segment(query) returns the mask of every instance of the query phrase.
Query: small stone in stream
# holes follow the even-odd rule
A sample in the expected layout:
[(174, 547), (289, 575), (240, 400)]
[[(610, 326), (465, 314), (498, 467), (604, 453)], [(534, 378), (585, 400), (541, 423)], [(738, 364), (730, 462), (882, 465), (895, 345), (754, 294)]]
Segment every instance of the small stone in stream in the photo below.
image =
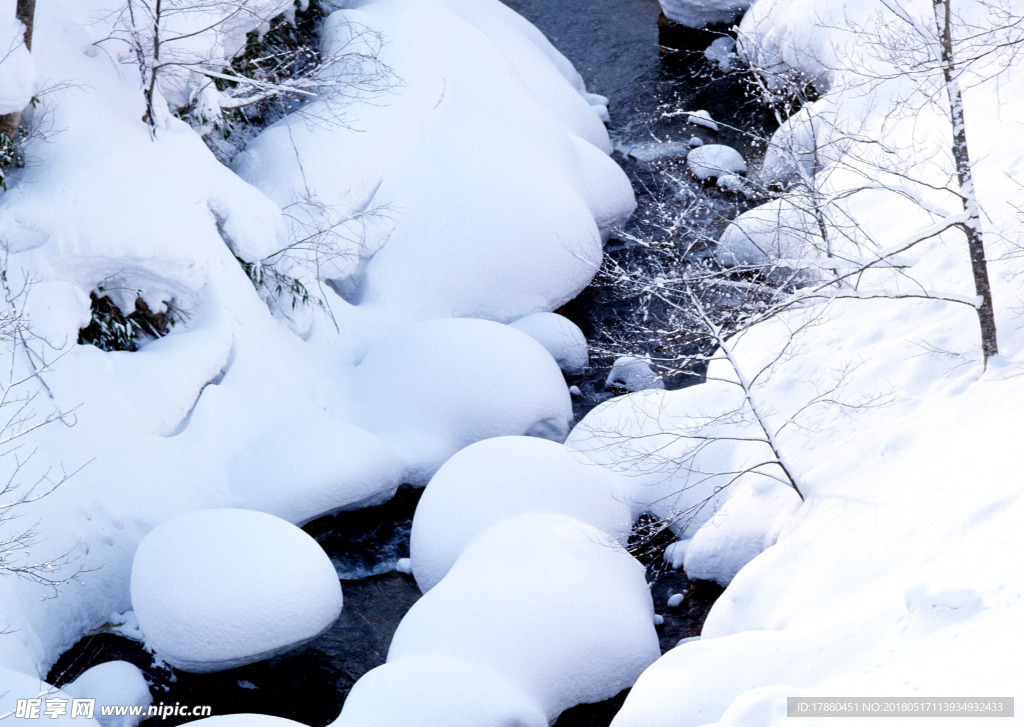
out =
[(692, 136), (688, 142), (690, 147), (698, 147), (704, 145), (704, 140), (697, 136)]
[(676, 593), (669, 597), (667, 601), (667, 608), (676, 608), (681, 605), (685, 597), (685, 593)]
[(663, 625), (665, 620), (663, 615), (659, 614), (654, 614), (654, 622), (655, 626), (659, 626)]
[(570, 395), (575, 396), (581, 396), (583, 391), (577, 386), (574, 385), (569, 388)]
[(401, 558), (396, 562), (395, 566), (395, 570), (401, 573), (408, 574), (412, 574), (412, 564), (410, 558)]

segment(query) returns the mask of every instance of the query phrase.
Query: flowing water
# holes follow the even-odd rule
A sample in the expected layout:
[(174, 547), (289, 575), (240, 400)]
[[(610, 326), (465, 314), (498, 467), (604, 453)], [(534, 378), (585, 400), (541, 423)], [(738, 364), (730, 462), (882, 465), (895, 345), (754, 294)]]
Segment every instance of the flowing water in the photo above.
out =
[[(762, 111), (746, 100), (739, 80), (715, 73), (700, 51), (715, 38), (714, 34), (693, 34), (688, 40), (693, 52), (665, 53), (659, 48), (657, 0), (505, 0), (506, 4), (534, 22), (577, 67), (592, 91), (609, 97), (615, 157), (633, 180), (639, 203), (637, 214), (609, 243), (608, 253), (626, 266), (644, 265), (644, 253), (628, 240), (666, 234), (660, 223), (664, 216), (688, 208), (688, 235), (712, 237), (748, 203), (736, 195), (709, 189), (688, 178), (674, 155), (642, 162), (638, 149), (673, 143), (684, 146), (693, 137), (731, 145), (755, 161), (759, 150), (748, 131), (761, 136), (769, 123)], [(390, 640), (399, 620), (420, 594), (411, 578), (393, 570), (396, 559), (408, 554), (409, 527), (419, 492), (405, 489), (384, 506), (319, 519), (306, 527), (330, 555), (343, 581), (345, 606), (340, 620), (328, 633), (290, 654), (237, 669), (208, 675), (190, 675), (159, 665), (135, 643), (111, 634), (90, 635), (63, 656), (48, 676), (60, 684), (69, 681), (90, 665), (117, 658), (135, 662), (148, 676), (157, 702), (212, 705), (214, 714), (258, 712), (291, 718), (308, 725), (326, 725), (336, 717), (351, 686), (363, 673), (384, 662)], [(584, 393), (576, 399), (578, 417), (613, 393), (603, 383), (611, 358), (618, 353), (644, 354), (645, 341), (635, 341), (633, 350), (614, 350), (624, 339), (608, 334), (635, 314), (635, 301), (615, 290), (597, 283), (563, 309), (602, 350), (593, 356), (591, 371), (573, 381)], [(655, 609), (666, 617), (661, 631), (663, 648), (670, 648), (680, 638), (697, 634), (709, 607), (721, 590), (710, 584), (689, 584), (681, 573), (662, 573), (655, 552), (650, 556)], [(598, 705), (584, 705), (562, 715), (557, 727), (605, 727), (622, 701), (620, 697)], [(718, 134), (687, 122), (686, 115), (671, 114), (678, 110), (706, 110), (724, 125)], [(670, 610), (665, 603), (671, 594), (686, 591), (688, 596), (681, 606)], [(172, 718), (160, 723), (167, 726), (182, 723)]]

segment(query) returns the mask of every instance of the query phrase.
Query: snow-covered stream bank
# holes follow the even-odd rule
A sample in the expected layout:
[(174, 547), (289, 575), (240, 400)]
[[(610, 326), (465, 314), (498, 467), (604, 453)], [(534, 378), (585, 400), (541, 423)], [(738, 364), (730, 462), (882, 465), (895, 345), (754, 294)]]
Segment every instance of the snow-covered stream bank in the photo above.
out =
[[(292, 523), (389, 498), (400, 482), (429, 483), (412, 534), (411, 570), (425, 593), (404, 615), (384, 665), (359, 678), (336, 725), (546, 725), (576, 703), (603, 700), (638, 680), (613, 725), (782, 724), (788, 696), (1012, 696), (1024, 679), (1014, 654), (1024, 587), (1009, 556), (1020, 550), (1021, 494), (1012, 421), (1024, 400), (1016, 309), (1023, 149), (1005, 120), (1019, 117), (1022, 76), (1001, 54), (1019, 46), (1011, 12), (999, 53), (978, 55), (966, 93), (967, 120), (990, 254), (1001, 350), (982, 370), (955, 185), (950, 192), (949, 126), (934, 75), (901, 68), (907, 34), (892, 34), (872, 2), (829, 16), (835, 4), (810, 0), (760, 0), (744, 19), (744, 45), (771, 83), (796, 71), (821, 95), (777, 137), (778, 146), (804, 153), (790, 170), (835, 217), (810, 228), (779, 214), (765, 232), (764, 214), (799, 202), (798, 191), (745, 219), (770, 253), (811, 281), (859, 264), (857, 282), (831, 280), (827, 305), (795, 306), (723, 343), (707, 382), (678, 391), (653, 388), (599, 407), (567, 436), (571, 401), (556, 363), (578, 360), (578, 339), (550, 312), (573, 298), (592, 276), (603, 238), (625, 218), (633, 203), (600, 121), (601, 103), (537, 33), (493, 2), (372, 0), (332, 15), (330, 49), (374, 42), (349, 20), (388, 36), (381, 54), (401, 79), (383, 103), (312, 102), (313, 116), (282, 121), (255, 139), (230, 170), (219, 165), (192, 130), (149, 109), (156, 133), (145, 127), (135, 56), (96, 51), (125, 29), (111, 26), (119, 3), (42, 3), (34, 49), (39, 79), (62, 82), (35, 117), (53, 123), (26, 145), (27, 167), (12, 174), (0, 202), (0, 233), (8, 249), (6, 279), (32, 280), (22, 306), (38, 339), (11, 333), (14, 380), (76, 416), (25, 433), (37, 457), (12, 473), (33, 483), (32, 465), (64, 465), (75, 474), (45, 498), (15, 504), (34, 534), (35, 580), (6, 579), (0, 597), (0, 673), (9, 698), (41, 688), (36, 678), (78, 637), (135, 609), (146, 640), (169, 661), (204, 671), (264, 658), (319, 634), (342, 606), (329, 558)], [(659, 659), (654, 612), (640, 565), (622, 549), (629, 521), (643, 510), (675, 521), (675, 556), (690, 571), (730, 583), (700, 635)], [(134, 297), (178, 320), (169, 334), (127, 352), (71, 343), (104, 292), (126, 312)], [(124, 700), (141, 700), (136, 676), (90, 680)], [(82, 572), (48, 601), (45, 577), (61, 581), (63, 554)], [(322, 292), (333, 314), (288, 303), (301, 290)], [(172, 105), (188, 98), (188, 79), (173, 75), (162, 91)], [(189, 47), (215, 57), (233, 33), (217, 33)], [(264, 288), (247, 273), (268, 262), (282, 288)], [(206, 723), (270, 725), (281, 721), (253, 716)], [(7, 519), (1, 535), (20, 544), (17, 522)], [(927, 28), (930, 5), (906, 3)], [(1002, 16), (973, 14), (973, 28)], [(350, 125), (326, 124), (343, 108)]]

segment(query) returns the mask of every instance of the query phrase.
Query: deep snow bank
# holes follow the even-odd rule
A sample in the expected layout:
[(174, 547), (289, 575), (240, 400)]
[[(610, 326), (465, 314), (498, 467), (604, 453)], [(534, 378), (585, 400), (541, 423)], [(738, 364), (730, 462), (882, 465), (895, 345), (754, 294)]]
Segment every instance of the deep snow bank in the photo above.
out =
[[(1006, 242), (1020, 237), (1019, 180), (1024, 164), (1024, 146), (1004, 120), (1020, 116), (1024, 74), (995, 53), (971, 68), (972, 83), (965, 91), (968, 129), (994, 285), (1001, 352), (982, 372), (975, 311), (954, 302), (974, 293), (963, 236), (955, 231), (928, 240), (900, 262), (907, 267), (873, 271), (859, 282), (867, 300), (843, 300), (790, 313), (752, 330), (736, 344), (739, 365), (754, 373), (788, 347), (763, 376), (756, 395), (771, 405), (770, 420), (805, 486), (806, 502), (777, 527), (777, 543), (742, 568), (713, 608), (699, 641), (685, 643), (665, 655), (639, 679), (613, 726), (786, 725), (786, 696), (1019, 696), (1024, 674), (1014, 653), (1024, 587), (1012, 555), (1024, 546), (1018, 525), (1024, 511), (1011, 422), (1024, 400), (1022, 342), (1013, 311), (1020, 266)], [(876, 15), (882, 4), (842, 4), (813, 0), (761, 0), (743, 21), (745, 53), (770, 72), (800, 72), (824, 93), (812, 113), (828, 121), (814, 130), (818, 151), (814, 188), (838, 203), (847, 227), (858, 232), (833, 249), (845, 258), (893, 248), (954, 209), (955, 198), (940, 189), (950, 182), (950, 129), (936, 78), (897, 72), (876, 41), (906, 41), (897, 21)], [(751, 522), (740, 500), (732, 516), (724, 507), (719, 535), (702, 529), (724, 549), (751, 531), (726, 525)], [(902, 174), (887, 175), (864, 149), (881, 145)], [(992, 22), (982, 3), (957, 3), (967, 22)], [(892, 298), (911, 284), (915, 290), (942, 291), (947, 301)], [(931, 3), (899, 3), (931, 28)], [(831, 404), (806, 406), (823, 395)]]
[[(555, 363), (541, 346), (519, 331), (484, 321), (440, 322), (439, 327), (487, 329), (493, 349), (464, 345), (458, 335), (422, 340), (430, 361), (390, 343), (398, 329), (428, 318), (474, 315), (506, 321), (549, 310), (574, 295), (594, 274), (605, 228), (632, 210), (632, 194), (622, 172), (608, 159), (602, 99), (586, 95), (578, 75), (535, 29), (498, 2), (372, 0), (342, 9), (328, 20), (326, 46), (357, 26), (383, 35), (381, 59), (392, 66), (397, 81), (389, 93), (360, 101), (324, 98), (265, 132), (235, 166), (247, 180), (219, 164), (192, 129), (163, 113), (154, 140), (141, 120), (145, 107), (134, 57), (115, 41), (121, 0), (62, 1), (38, 3), (33, 53), (44, 104), (29, 119), (39, 131), (25, 147), (30, 164), (10, 178), (10, 189), (0, 197), (0, 228), (13, 307), (26, 310), (34, 337), (4, 354), (4, 366), (34, 399), (35, 423), (55, 408), (75, 414), (28, 433), (22, 441), (37, 453), (15, 478), (27, 487), (41, 475), (75, 472), (56, 492), (20, 508), (24, 522), (40, 522), (33, 560), (71, 561), (57, 579), (86, 568), (79, 583), (42, 602), (49, 589), (29, 581), (5, 579), (0, 600), (0, 663), (38, 674), (81, 635), (128, 610), (129, 565), (140, 538), (167, 518), (200, 508), (257, 508), (299, 523), (323, 513), (387, 499), (402, 481), (427, 478), (453, 450), (484, 436), (535, 434), (564, 436), (570, 403)], [(128, 354), (76, 344), (78, 329), (90, 320), (90, 292), (103, 292), (127, 312), (137, 298), (177, 319), (169, 335)], [(239, 261), (274, 264), (325, 303), (323, 309), (255, 288)], [(256, 13), (244, 24), (197, 35), (178, 49), (215, 61), (264, 20)], [(376, 227), (334, 227), (366, 205), (381, 205)], [(306, 246), (310, 209), (322, 211), (328, 248)], [(515, 401), (485, 375), (488, 368), (517, 381)], [(318, 110), (330, 108), (351, 123), (310, 123)], [(173, 98), (192, 78), (170, 74), (163, 95)], [(468, 429), (451, 419), (467, 411), (477, 417)], [(420, 365), (434, 366), (429, 380), (415, 381)], [(4, 537), (18, 536), (17, 523), (2, 523)], [(383, 421), (382, 411), (409, 421)], [(5, 480), (15, 460), (4, 456)], [(381, 394), (377, 411), (367, 391)], [(517, 350), (499, 361), (506, 343)], [(280, 4), (257, 2), (261, 13)], [(401, 409), (395, 395), (411, 394)]]

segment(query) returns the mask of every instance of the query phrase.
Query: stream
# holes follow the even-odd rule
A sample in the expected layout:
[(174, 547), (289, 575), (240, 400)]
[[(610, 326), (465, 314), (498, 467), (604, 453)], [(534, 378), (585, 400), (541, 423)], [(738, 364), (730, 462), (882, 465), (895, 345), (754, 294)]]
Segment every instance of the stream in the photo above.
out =
[[(611, 238), (606, 253), (631, 270), (644, 263), (645, 252), (629, 240), (666, 234), (660, 224), (663, 217), (688, 207), (692, 234), (716, 237), (726, 222), (751, 204), (738, 195), (707, 188), (686, 176), (678, 160), (670, 156), (641, 161), (630, 154), (653, 143), (687, 143), (693, 136), (733, 146), (755, 165), (760, 150), (746, 133), (722, 126), (719, 134), (686, 122), (686, 116), (670, 115), (672, 109), (706, 110), (719, 122), (761, 135), (772, 126), (764, 111), (746, 100), (740, 80), (713, 73), (701, 52), (716, 36), (710, 33), (690, 34), (694, 52), (665, 53), (659, 47), (657, 0), (503, 0), (537, 25), (578, 68), (592, 91), (610, 97), (611, 132), (617, 159), (634, 183), (639, 208), (627, 227)], [(72, 680), (90, 666), (117, 658), (139, 665), (152, 686), (154, 702), (212, 705), (212, 713), (255, 712), (286, 717), (311, 726), (327, 725), (337, 717), (347, 693), (362, 674), (383, 663), (397, 623), (420, 595), (412, 577), (393, 570), (396, 559), (407, 556), (410, 525), (420, 491), (404, 488), (383, 506), (321, 518), (305, 526), (331, 557), (343, 582), (344, 608), (339, 621), (326, 634), (296, 650), (273, 659), (219, 673), (198, 675), (179, 672), (158, 662), (137, 643), (109, 632), (87, 636), (62, 656), (50, 672), (48, 680), (59, 685)], [(598, 282), (559, 311), (577, 323), (595, 346), (589, 370), (569, 381), (582, 391), (574, 400), (577, 419), (602, 401), (619, 393), (603, 386), (614, 355), (648, 353), (646, 341), (636, 340), (634, 349), (622, 350), (621, 323), (636, 315), (636, 301)], [(721, 588), (709, 583), (689, 583), (683, 573), (665, 570), (659, 552), (673, 539), (663, 532), (637, 555), (647, 564), (656, 611), (665, 618), (659, 629), (663, 652), (685, 637), (696, 635)], [(597, 705), (583, 705), (563, 713), (557, 727), (606, 727), (620, 706), (625, 694)], [(665, 603), (674, 592), (687, 594), (682, 604), (670, 609)], [(665, 381), (671, 389), (694, 381), (684, 379)], [(160, 722), (169, 727), (185, 720), (169, 718)]]

